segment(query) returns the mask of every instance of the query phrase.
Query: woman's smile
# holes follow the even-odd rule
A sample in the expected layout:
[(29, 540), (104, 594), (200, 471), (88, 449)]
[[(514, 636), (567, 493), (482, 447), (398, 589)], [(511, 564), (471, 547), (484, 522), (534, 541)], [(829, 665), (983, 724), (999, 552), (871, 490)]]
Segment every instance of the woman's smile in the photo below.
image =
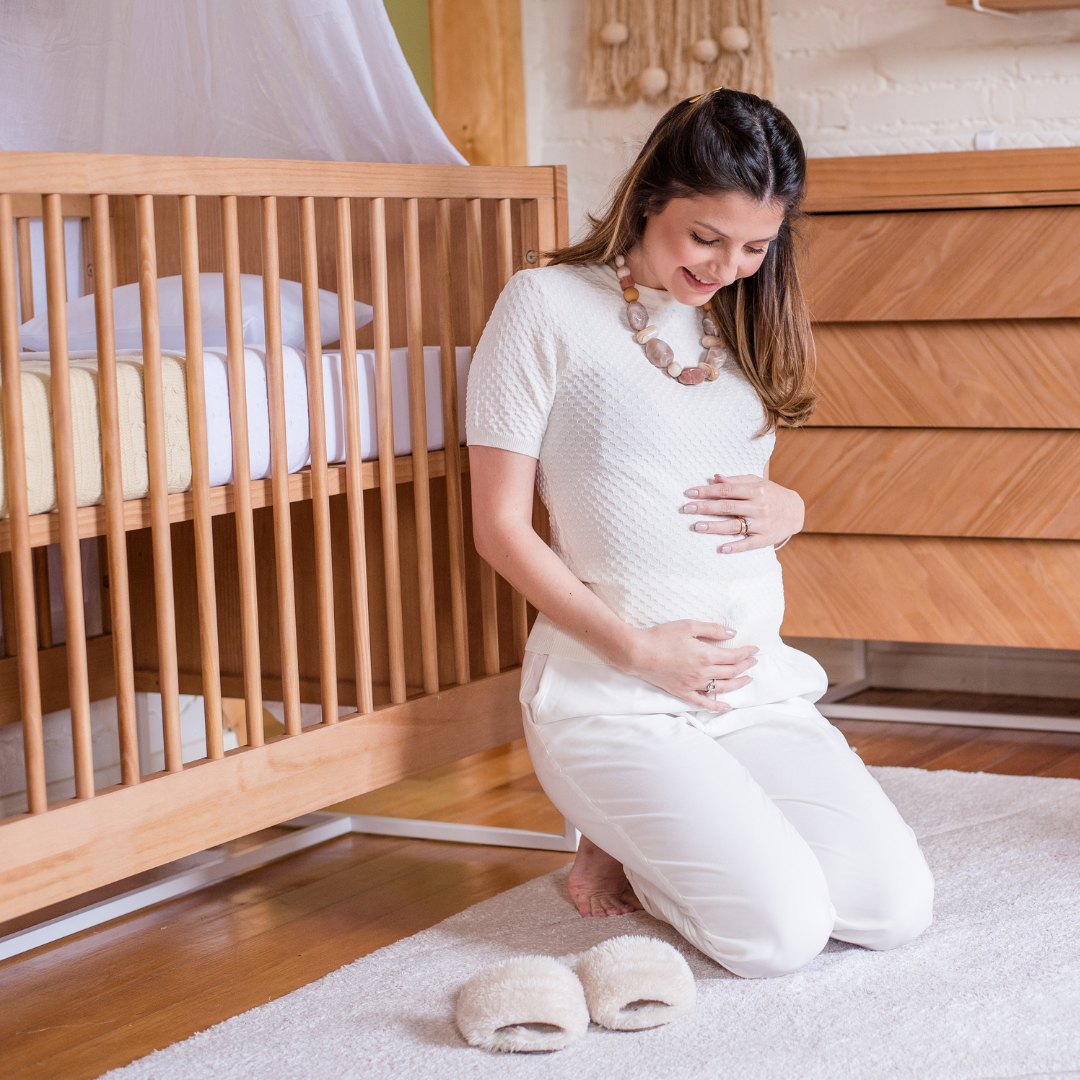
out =
[(705, 280), (685, 267), (684, 265), (681, 269), (685, 282), (689, 287), (697, 292), (710, 293), (714, 292), (721, 287), (721, 282)]

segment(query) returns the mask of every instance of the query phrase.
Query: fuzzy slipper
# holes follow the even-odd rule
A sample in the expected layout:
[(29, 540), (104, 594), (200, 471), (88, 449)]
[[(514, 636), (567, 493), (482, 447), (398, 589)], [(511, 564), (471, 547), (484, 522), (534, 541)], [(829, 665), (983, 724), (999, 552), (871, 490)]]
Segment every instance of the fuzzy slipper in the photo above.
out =
[(467, 982), (460, 992), (457, 1003), (457, 1024), (468, 1044), (495, 1052), (546, 1052), (563, 1049), (584, 1035), (588, 1029), (589, 1013), (581, 983), (572, 970), (550, 956), (522, 956), (480, 972)]
[(585, 997), (592, 1020), (610, 1029), (619, 1030), (640, 1030), (663, 1025), (688, 1013), (696, 1003), (696, 988), (694, 978), (686, 961), (672, 946), (658, 939), (640, 936), (621, 936), (606, 940), (573, 959), (573, 965), (584, 989)]

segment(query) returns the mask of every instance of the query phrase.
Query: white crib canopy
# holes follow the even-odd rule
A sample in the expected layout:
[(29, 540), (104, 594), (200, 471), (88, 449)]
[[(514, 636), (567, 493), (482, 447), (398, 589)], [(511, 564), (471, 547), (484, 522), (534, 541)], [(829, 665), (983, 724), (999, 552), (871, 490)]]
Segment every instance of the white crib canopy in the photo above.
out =
[(381, 0), (94, 0), (23, 0), (2, 5), (0, 32), (0, 149), (465, 164), (431, 114), (403, 55)]

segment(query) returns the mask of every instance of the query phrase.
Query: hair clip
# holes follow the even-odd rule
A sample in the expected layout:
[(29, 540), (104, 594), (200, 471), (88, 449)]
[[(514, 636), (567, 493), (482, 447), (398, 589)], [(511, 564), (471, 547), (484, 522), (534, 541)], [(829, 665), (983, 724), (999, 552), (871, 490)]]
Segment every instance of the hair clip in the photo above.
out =
[(726, 88), (722, 85), (709, 91), (690, 99), (690, 104), (695, 104), (705, 98), (706, 98), (719, 91)]

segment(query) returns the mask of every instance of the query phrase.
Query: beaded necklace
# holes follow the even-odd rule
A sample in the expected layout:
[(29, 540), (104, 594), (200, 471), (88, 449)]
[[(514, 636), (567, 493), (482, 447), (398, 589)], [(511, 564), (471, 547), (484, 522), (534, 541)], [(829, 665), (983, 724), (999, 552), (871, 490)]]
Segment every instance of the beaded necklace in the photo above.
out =
[(636, 331), (635, 340), (642, 345), (649, 362), (683, 385), (698, 385), (706, 381), (715, 381), (727, 356), (717, 326), (710, 313), (703, 312), (701, 346), (707, 350), (706, 355), (694, 367), (684, 367), (675, 360), (673, 348), (658, 337), (658, 327), (649, 324), (648, 313), (639, 299), (640, 295), (623, 255), (617, 255), (613, 267), (618, 276), (624, 299), (627, 303), (627, 318), (632, 329)]

